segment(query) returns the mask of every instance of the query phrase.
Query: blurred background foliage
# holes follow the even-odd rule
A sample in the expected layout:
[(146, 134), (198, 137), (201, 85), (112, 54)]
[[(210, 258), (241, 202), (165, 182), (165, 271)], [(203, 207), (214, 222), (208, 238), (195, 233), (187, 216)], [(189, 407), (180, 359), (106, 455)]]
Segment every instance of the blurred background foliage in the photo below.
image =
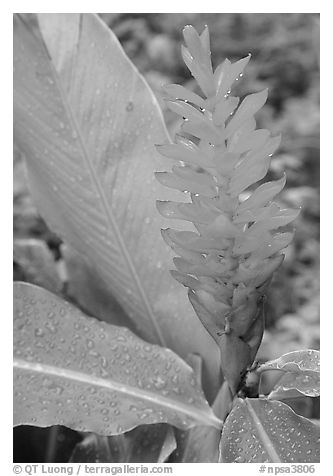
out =
[[(274, 358), (286, 352), (303, 348), (319, 349), (319, 15), (302, 13), (284, 14), (277, 13), (247, 14), (152, 13), (114, 14), (99, 14), (118, 37), (127, 54), (147, 80), (157, 97), (162, 109), (171, 137), (179, 125), (174, 114), (167, 110), (164, 104), (161, 87), (168, 83), (180, 83), (194, 90), (194, 82), (181, 57), (182, 30), (185, 24), (192, 24), (200, 33), (206, 23), (210, 28), (213, 64), (215, 68), (227, 56), (232, 62), (251, 53), (252, 58), (242, 79), (233, 90), (234, 94), (241, 96), (269, 87), (269, 98), (267, 104), (258, 115), (258, 126), (270, 129), (274, 135), (282, 132), (282, 142), (280, 148), (273, 158), (268, 179), (280, 178), (284, 170), (287, 174), (287, 184), (280, 196), (280, 201), (291, 207), (302, 207), (302, 211), (294, 225), (296, 233), (293, 243), (288, 249), (284, 263), (274, 278), (267, 300), (267, 328), (259, 354), (260, 359)], [(24, 165), (20, 153), (14, 148), (14, 279), (30, 281), (62, 294), (75, 302), (75, 298), (67, 292), (61, 241), (47, 227), (36, 211), (27, 188)], [(302, 412), (305, 416), (318, 418), (317, 405), (304, 402)], [(107, 303), (107, 307), (118, 305)]]

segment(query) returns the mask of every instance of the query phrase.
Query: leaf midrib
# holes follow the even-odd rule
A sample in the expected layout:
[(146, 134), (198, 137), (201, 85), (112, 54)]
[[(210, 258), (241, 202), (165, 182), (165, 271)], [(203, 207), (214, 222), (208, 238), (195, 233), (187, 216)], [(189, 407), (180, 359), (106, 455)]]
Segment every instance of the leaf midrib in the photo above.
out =
[(260, 438), (260, 440), (263, 444), (270, 458), (272, 463), (281, 463), (281, 460), (278, 454), (274, 449), (274, 445), (269, 436), (265, 430), (259, 418), (251, 404), (248, 398), (245, 402), (248, 411), (253, 420), (254, 426)]
[[(126, 245), (123, 239), (117, 224), (114, 218), (104, 193), (104, 190), (99, 181), (93, 166), (90, 161), (88, 151), (86, 150), (85, 143), (71, 106), (62, 87), (62, 84), (57, 71), (52, 61), (52, 57), (48, 50), (46, 42), (42, 36), (46, 51), (50, 59), (49, 61), (50, 67), (70, 124), (72, 129), (76, 131), (77, 136), (77, 140), (79, 144), (89, 173), (96, 191), (98, 194), (107, 222), (109, 230), (114, 233), (120, 249), (125, 259), (126, 263), (136, 285), (138, 292), (147, 311), (148, 316), (153, 326), (158, 342), (154, 342), (166, 347), (166, 342), (159, 327), (150, 303), (131, 258)], [(80, 18), (80, 23), (83, 17), (81, 13)]]
[(196, 408), (192, 409), (182, 403), (152, 392), (134, 387), (127, 384), (105, 379), (73, 370), (65, 368), (33, 362), (28, 362), (22, 359), (14, 359), (13, 364), (14, 368), (25, 370), (28, 372), (34, 372), (78, 382), (88, 385), (94, 385), (111, 391), (115, 391), (131, 397), (139, 398), (153, 404), (161, 406), (188, 416), (201, 424), (213, 426), (220, 430), (222, 423), (214, 414), (210, 414)]

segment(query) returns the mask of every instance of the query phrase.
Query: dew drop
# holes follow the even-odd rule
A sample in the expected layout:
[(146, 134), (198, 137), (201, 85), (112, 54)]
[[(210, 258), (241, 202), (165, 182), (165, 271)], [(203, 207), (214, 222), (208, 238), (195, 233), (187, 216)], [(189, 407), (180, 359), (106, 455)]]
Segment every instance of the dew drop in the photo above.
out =
[(49, 322), (46, 322), (45, 326), (51, 333), (55, 334), (57, 331), (55, 326)]
[(130, 112), (133, 111), (134, 107), (134, 105), (132, 101), (130, 101), (127, 103), (126, 110), (126, 111)]
[(66, 309), (65, 308), (61, 308), (60, 310), (60, 314), (61, 316), (65, 316), (66, 314)]
[(159, 390), (160, 389), (164, 388), (166, 384), (165, 380), (159, 376), (155, 379), (154, 379), (153, 383), (155, 388)]
[(178, 375), (173, 375), (171, 379), (174, 384), (178, 384)]
[[(54, 391), (57, 395), (61, 395), (63, 393), (64, 389), (64, 388), (60, 386), (56, 386), (55, 388), (54, 386)], [(60, 400), (57, 404), (60, 406), (62, 405), (62, 403)]]
[(88, 339), (87, 338), (86, 343), (88, 348), (90, 349), (94, 348), (94, 344), (95, 345), (93, 341), (94, 340)]
[(109, 375), (107, 371), (105, 369), (101, 368), (100, 371), (102, 379), (103, 378), (107, 378)]

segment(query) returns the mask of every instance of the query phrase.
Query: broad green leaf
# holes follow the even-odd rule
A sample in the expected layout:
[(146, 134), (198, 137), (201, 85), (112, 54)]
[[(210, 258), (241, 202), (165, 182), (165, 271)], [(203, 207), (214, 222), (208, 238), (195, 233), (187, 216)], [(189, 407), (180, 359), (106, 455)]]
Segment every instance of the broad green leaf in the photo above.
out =
[(127, 327), (134, 331), (136, 327), (113, 297), (107, 290), (103, 282), (99, 276), (94, 273), (85, 260), (68, 245), (63, 244), (61, 247), (61, 254), (64, 260), (67, 278), (66, 295), (86, 313), (111, 324)]
[(87, 317), (76, 308), (44, 289), (25, 283), (14, 283), (14, 409), (14, 425), (25, 424), (48, 426), (58, 424), (67, 426), (78, 431), (88, 431), (107, 436), (122, 433), (142, 424), (167, 423), (185, 429), (200, 424), (220, 427), (221, 423), (214, 415), (194, 377), (192, 369), (170, 350), (149, 344), (138, 338), (128, 329), (111, 325)]
[(14, 240), (14, 262), (20, 266), (24, 276), (23, 280), (26, 280), (34, 284), (39, 285), (56, 293), (60, 293), (62, 289), (63, 285), (59, 275), (54, 257), (44, 241), (31, 238), (19, 239)]
[[(101, 20), (94, 14), (38, 14), (39, 29), (36, 33), (28, 22), (20, 17), (15, 17), (14, 62), (14, 101), (15, 137), (26, 158), (31, 191), (40, 212), (50, 228), (66, 241), (85, 259), (135, 323), (137, 332), (145, 340), (171, 348), (184, 357), (195, 350), (203, 356), (206, 365), (205, 378), (217, 389), (220, 382), (218, 350), (195, 316), (183, 288), (173, 281), (168, 273), (173, 255), (160, 237), (160, 229), (166, 227), (165, 220), (156, 212), (155, 199), (173, 198), (169, 191), (155, 180), (154, 171), (165, 170), (165, 160), (155, 151), (155, 144), (167, 143), (168, 137), (158, 104), (147, 84), (124, 53), (117, 39)], [(174, 191), (174, 199), (178, 200), (180, 192)]]
[(270, 399), (284, 399), (301, 397), (306, 396), (312, 397), (316, 397), (320, 395), (320, 376), (316, 372), (312, 372), (290, 373), (292, 372), (284, 374), (267, 397)]
[(276, 359), (266, 362), (259, 367), (263, 370), (267, 370), (276, 369), (281, 370), (286, 372), (290, 372), (311, 371), (319, 373), (320, 369), (320, 352), (316, 350), (308, 349), (306, 350), (295, 351), (287, 353)]
[(85, 462), (96, 463), (100, 462), (107, 463), (119, 463), (123, 462), (134, 463), (161, 463), (165, 461), (176, 448), (176, 440), (175, 440), (172, 427), (166, 424), (157, 424), (153, 425), (143, 425), (138, 427), (130, 432), (120, 435), (105, 437), (93, 434), (87, 436), (79, 443), (75, 447), (71, 457), (70, 462)]
[(319, 427), (309, 420), (296, 414), (290, 407), (281, 402), (271, 401), (264, 399), (237, 399), (235, 404), (223, 427), (221, 444), (222, 460), (227, 463), (233, 462), (244, 463), (314, 463), (319, 462)]
[(267, 398), (272, 399), (293, 398), (304, 395), (312, 397), (316, 397), (320, 395), (320, 352), (315, 350), (306, 350), (296, 351), (285, 354), (279, 358), (264, 363), (260, 368), (261, 371), (270, 370), (282, 370), (284, 373)]

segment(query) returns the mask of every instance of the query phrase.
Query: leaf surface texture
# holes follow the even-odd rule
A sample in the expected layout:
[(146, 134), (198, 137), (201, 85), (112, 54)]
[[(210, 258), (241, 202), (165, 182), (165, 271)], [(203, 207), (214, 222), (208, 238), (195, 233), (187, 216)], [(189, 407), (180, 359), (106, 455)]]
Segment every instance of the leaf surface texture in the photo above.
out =
[(223, 462), (254, 463), (312, 463), (319, 462), (319, 426), (309, 420), (294, 413), (290, 407), (281, 402), (258, 399), (238, 399), (226, 421), (222, 433), (221, 448)]
[(271, 369), (280, 370), (284, 373), (268, 397), (270, 399), (276, 399), (291, 398), (304, 395), (312, 397), (316, 397), (320, 395), (320, 352), (316, 350), (309, 349), (305, 350), (295, 351), (282, 355), (281, 357), (263, 364), (263, 368), (269, 370)]
[(171, 351), (145, 342), (137, 337), (128, 329), (111, 325), (87, 317), (76, 308), (44, 289), (26, 283), (14, 283), (14, 425), (27, 424), (38, 426), (64, 425), (78, 431), (90, 431), (106, 436), (122, 433), (142, 424), (169, 423), (177, 427), (186, 429), (199, 424), (220, 426), (220, 421), (215, 417), (194, 377), (192, 369), (179, 357)]

